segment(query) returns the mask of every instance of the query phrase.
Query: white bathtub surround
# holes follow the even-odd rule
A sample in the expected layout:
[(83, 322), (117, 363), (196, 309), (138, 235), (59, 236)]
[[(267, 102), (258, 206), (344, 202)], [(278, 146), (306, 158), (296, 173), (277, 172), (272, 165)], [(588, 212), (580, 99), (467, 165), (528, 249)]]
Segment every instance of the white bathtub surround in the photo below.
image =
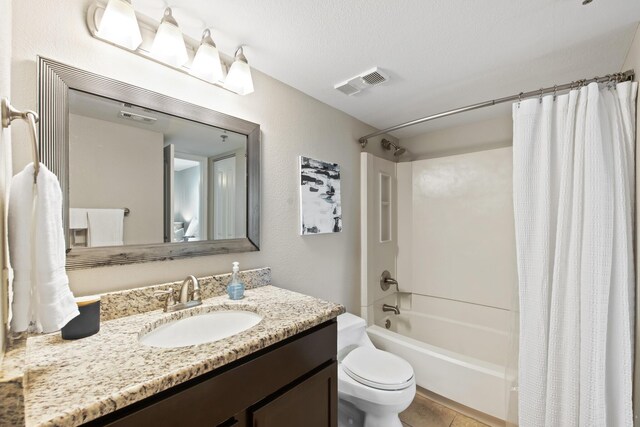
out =
[[(376, 347), (396, 354), (408, 361), (414, 368), (417, 385), (465, 406), (500, 419), (505, 419), (505, 393), (506, 387), (504, 362), (508, 339), (507, 328), (509, 312), (488, 307), (431, 297), (403, 294), (399, 299), (401, 315), (385, 313), (378, 307), (375, 313), (375, 325), (368, 328), (367, 333)], [(386, 320), (390, 321), (389, 330), (385, 326)]]
[(69, 281), (65, 271), (65, 244), (62, 223), (62, 194), (57, 177), (41, 164), (36, 184), (34, 184), (34, 164), (29, 164), (19, 173), (14, 176), (11, 184), (8, 217), (8, 229), (10, 261), (14, 271), (11, 331), (21, 332), (31, 329), (36, 332), (52, 332), (58, 330), (80, 313), (68, 285)]
[[(506, 419), (505, 396), (509, 382), (505, 380), (511, 350), (509, 344), (511, 295), (516, 290), (517, 276), (513, 219), (512, 148), (507, 147), (397, 164), (398, 196), (398, 232), (397, 277), (401, 285), (399, 289), (410, 293), (399, 295), (400, 316), (383, 313), (375, 303), (375, 324), (384, 329), (386, 320), (391, 322), (390, 330), (373, 328), (370, 332), (376, 345), (401, 355), (413, 364), (419, 386), (476, 410), (501, 419)], [(472, 136), (470, 131), (463, 135), (455, 128), (449, 131), (439, 131), (435, 139), (453, 143)], [(492, 126), (485, 126), (479, 133), (487, 140), (503, 141), (504, 135), (500, 132), (482, 133)], [(425, 146), (433, 140), (433, 133), (415, 139)]]
[(636, 83), (624, 82), (611, 89), (593, 84), (554, 99), (550, 96), (514, 104), (514, 199), (520, 299), (519, 407), (520, 426), (632, 426), (632, 321), (634, 309), (631, 297), (634, 283), (632, 217)]
[[(505, 309), (510, 308), (510, 294), (517, 280), (513, 218), (512, 177), (512, 149), (509, 147), (398, 164), (398, 278), (402, 291)], [(451, 139), (457, 136), (452, 131)]]
[[(380, 275), (386, 270), (390, 272), (392, 278), (397, 278), (396, 257), (398, 249), (398, 221), (397, 217), (398, 209), (398, 197), (396, 171), (396, 163), (373, 155), (364, 151), (361, 155), (360, 174), (360, 200), (362, 208), (361, 225), (361, 293), (361, 314), (369, 325), (373, 323), (374, 312), (381, 300), (393, 294), (396, 290), (395, 285), (384, 291), (380, 285)], [(399, 282), (399, 290), (404, 291), (409, 284), (405, 282)]]

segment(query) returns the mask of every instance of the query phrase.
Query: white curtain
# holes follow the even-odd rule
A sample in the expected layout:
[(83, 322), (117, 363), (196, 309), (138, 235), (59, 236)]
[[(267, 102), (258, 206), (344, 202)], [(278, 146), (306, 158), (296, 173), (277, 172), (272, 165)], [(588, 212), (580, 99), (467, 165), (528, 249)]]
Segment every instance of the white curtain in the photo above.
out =
[(513, 104), (514, 132), (514, 200), (519, 288), (520, 330), (519, 355), (519, 423), (521, 427), (602, 427), (633, 426), (632, 411), (633, 325), (634, 304), (633, 227), (635, 129), (635, 100), (638, 83), (626, 82), (610, 87), (594, 83), (563, 96), (532, 99)]

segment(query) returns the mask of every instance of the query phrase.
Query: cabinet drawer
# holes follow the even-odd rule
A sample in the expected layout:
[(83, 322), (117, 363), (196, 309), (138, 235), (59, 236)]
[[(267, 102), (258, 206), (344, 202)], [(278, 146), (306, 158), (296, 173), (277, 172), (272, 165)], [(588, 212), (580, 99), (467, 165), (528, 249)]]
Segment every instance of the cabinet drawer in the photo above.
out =
[(333, 363), (258, 409), (254, 410), (252, 414), (252, 427), (337, 427), (337, 361)]

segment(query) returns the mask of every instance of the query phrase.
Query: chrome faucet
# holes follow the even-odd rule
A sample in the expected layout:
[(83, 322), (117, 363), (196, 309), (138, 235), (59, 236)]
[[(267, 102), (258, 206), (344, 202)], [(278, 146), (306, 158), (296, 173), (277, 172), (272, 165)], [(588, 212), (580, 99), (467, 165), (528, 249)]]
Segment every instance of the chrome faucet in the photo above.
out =
[[(166, 296), (164, 312), (172, 312), (197, 306), (202, 304), (201, 293), (198, 280), (194, 276), (190, 275), (183, 281), (180, 291), (179, 302), (176, 303), (174, 291), (171, 287), (166, 290), (155, 291), (154, 295), (159, 298)], [(193, 292), (191, 296), (191, 301), (189, 298), (189, 283), (193, 283)]]
[[(192, 275), (188, 275), (183, 282), (180, 291), (180, 303), (185, 304), (194, 302), (198, 302), (200, 304), (194, 304), (197, 305), (201, 304), (201, 297), (199, 283), (197, 279)], [(189, 283), (193, 283), (193, 289), (192, 298), (189, 302)]]
[(392, 306), (394, 305), (384, 304), (383, 304), (382, 308), (383, 312), (393, 312), (394, 314), (398, 315), (400, 314), (400, 310), (398, 306), (399, 305)]
[(381, 289), (385, 291), (388, 290), (391, 285), (395, 285), (398, 292), (399, 292), (399, 288), (397, 280), (392, 278), (390, 272), (386, 270), (381, 274), (380, 279), (380, 283)]

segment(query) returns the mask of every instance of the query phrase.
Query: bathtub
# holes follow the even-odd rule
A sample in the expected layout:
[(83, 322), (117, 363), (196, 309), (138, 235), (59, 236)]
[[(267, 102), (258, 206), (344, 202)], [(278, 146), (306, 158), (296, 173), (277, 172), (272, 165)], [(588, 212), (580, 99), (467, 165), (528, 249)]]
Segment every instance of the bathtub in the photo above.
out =
[(506, 310), (417, 295), (403, 296), (400, 315), (383, 313), (381, 309), (382, 302), (377, 305), (374, 314), (374, 324), (367, 328), (368, 334), (376, 347), (401, 356), (413, 366), (419, 386), (473, 409), (503, 420), (506, 416), (506, 395), (505, 362), (508, 355), (508, 331), (509, 314)]

